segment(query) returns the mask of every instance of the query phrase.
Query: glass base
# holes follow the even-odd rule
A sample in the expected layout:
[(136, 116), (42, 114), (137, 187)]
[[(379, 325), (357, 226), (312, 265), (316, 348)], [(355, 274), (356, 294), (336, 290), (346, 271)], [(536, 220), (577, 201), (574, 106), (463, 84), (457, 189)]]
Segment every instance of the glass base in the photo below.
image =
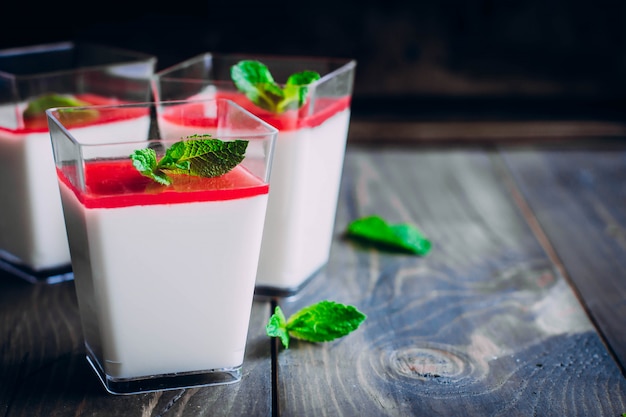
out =
[(227, 368), (166, 374), (153, 375), (136, 378), (116, 378), (108, 376), (103, 370), (96, 359), (87, 354), (86, 356), (87, 360), (96, 373), (107, 392), (116, 395), (127, 395), (138, 394), (157, 391), (181, 389), (205, 386), (231, 384), (240, 381), (242, 376), (242, 366)]
[(274, 297), (285, 298), (292, 297), (296, 295), (316, 277), (322, 270), (325, 267), (323, 266), (316, 271), (307, 278), (300, 284), (296, 286), (292, 287), (281, 287), (258, 285), (255, 286), (254, 295), (258, 298), (264, 298), (266, 297), (270, 298)]
[(34, 270), (25, 265), (11, 261), (11, 257), (3, 251), (0, 251), (0, 269), (11, 274), (34, 284), (39, 283), (54, 284), (73, 280), (74, 276), (72, 270), (71, 265), (62, 266), (48, 269), (38, 270)]

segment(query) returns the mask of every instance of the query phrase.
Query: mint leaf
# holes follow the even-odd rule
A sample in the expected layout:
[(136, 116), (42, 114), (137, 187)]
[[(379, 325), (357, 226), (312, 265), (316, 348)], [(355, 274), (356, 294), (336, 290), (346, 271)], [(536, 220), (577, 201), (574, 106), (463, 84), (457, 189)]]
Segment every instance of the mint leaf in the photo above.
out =
[(275, 313), (271, 316), (266, 328), (267, 335), (271, 337), (280, 337), (284, 347), (288, 349), (290, 337), (311, 342), (324, 342), (331, 341), (344, 336), (357, 329), (362, 322), (366, 319), (366, 315), (361, 312), (353, 306), (346, 305), (331, 301), (324, 300), (316, 304), (301, 309), (285, 321), (285, 316), (278, 305), (275, 309)]
[(298, 97), (298, 107), (300, 107), (304, 104), (308, 90), (306, 86), (320, 79), (320, 74), (316, 72), (312, 71), (305, 71), (297, 73), (291, 75), (286, 82), (285, 93), (286, 96), (291, 96), (291, 90), (296, 90)]
[(431, 242), (418, 229), (411, 225), (407, 224), (402, 224), (390, 225), (378, 216), (371, 216), (358, 219), (349, 224), (347, 228), (346, 235), (366, 243), (377, 245), (382, 248), (409, 252), (422, 256), (428, 254), (431, 248)]
[(131, 155), (131, 159), (135, 168), (143, 175), (148, 177), (163, 185), (170, 185), (171, 183), (170, 179), (161, 171), (157, 167), (157, 159), (156, 152), (150, 148), (137, 150)]
[(279, 337), (286, 348), (288, 348), (289, 342), (289, 336), (287, 328), (287, 322), (282, 309), (276, 305), (275, 312), (271, 317), (266, 327), (266, 332), (268, 336), (273, 337)]
[(244, 60), (231, 67), (231, 78), (238, 89), (244, 93), (246, 97), (261, 108), (272, 111), (276, 108), (276, 103), (280, 102), (284, 97), (282, 90), (275, 82), (268, 68), (263, 64), (257, 61), (251, 60)]
[(258, 61), (252, 60), (243, 60), (231, 67), (231, 78), (237, 89), (244, 93), (248, 99), (261, 108), (276, 113), (282, 113), (287, 110), (299, 108), (304, 104), (308, 90), (307, 85), (319, 79), (320, 75), (316, 72), (312, 71), (304, 71), (293, 74), (289, 77), (284, 88), (281, 88), (274, 80), (267, 66)]
[[(69, 107), (86, 106), (90, 104), (72, 97), (51, 93), (48, 94), (42, 95), (37, 98), (30, 101), (23, 113), (24, 118), (31, 118), (43, 115), (47, 109), (55, 107)], [(95, 112), (95, 116), (98, 116), (94, 109), (91, 113)]]
[(366, 317), (365, 315), (352, 306), (348, 306), (338, 303), (330, 301), (322, 301), (318, 303), (302, 309), (290, 317), (287, 322), (287, 328), (291, 336), (296, 338), (313, 342), (322, 342), (331, 341), (346, 335), (356, 329)]
[(210, 135), (192, 135), (181, 141), (173, 144), (166, 152), (162, 159), (157, 162), (156, 153), (151, 149), (137, 150), (130, 156), (134, 166), (141, 174), (150, 178), (163, 185), (170, 185), (171, 181), (166, 173), (208, 177), (215, 177), (223, 175), (243, 161), (248, 144), (247, 140), (223, 141), (211, 138)]
[(222, 141), (218, 139), (210, 139), (210, 135), (199, 136), (198, 134), (192, 136), (188, 136), (186, 140), (173, 144), (166, 152), (164, 156), (158, 164), (159, 169), (173, 173), (179, 173), (207, 177), (216, 177), (225, 174), (243, 161), (248, 142), (244, 140), (226, 141)]

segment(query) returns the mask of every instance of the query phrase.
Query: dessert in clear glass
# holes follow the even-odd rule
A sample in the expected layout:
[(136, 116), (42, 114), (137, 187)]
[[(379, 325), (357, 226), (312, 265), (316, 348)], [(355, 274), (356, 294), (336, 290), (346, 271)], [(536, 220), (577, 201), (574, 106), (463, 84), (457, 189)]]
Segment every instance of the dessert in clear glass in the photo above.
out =
[(256, 286), (256, 295), (290, 296), (295, 294), (328, 263), (332, 241), (337, 203), (349, 126), (353, 81), (356, 64), (355, 60), (308, 57), (229, 55), (205, 53), (155, 73), (153, 88), (155, 100), (190, 99), (216, 97), (231, 99), (275, 127), (279, 129), (271, 178), (271, 189)]
[[(129, 102), (145, 102), (151, 99), (150, 82), (157, 59), (146, 54), (93, 44), (62, 42), (0, 50), (0, 194), (2, 201), (0, 208), (0, 268), (29, 281), (52, 283), (72, 279), (70, 257), (55, 172), (45, 111), (48, 107)], [(129, 120), (101, 120), (98, 126), (90, 129), (118, 128), (122, 131)]]
[[(75, 285), (88, 360), (108, 392), (115, 394), (131, 394), (159, 390), (230, 383), (240, 381), (269, 191), (268, 181), (277, 130), (230, 101), (218, 100), (98, 106), (48, 109), (48, 116), (56, 171), (69, 242)], [(198, 111), (203, 115), (190, 136), (159, 134), (158, 117), (179, 125), (185, 120), (198, 120)], [(134, 128), (121, 131), (105, 124), (94, 137), (85, 127), (95, 116), (119, 120), (142, 120)]]

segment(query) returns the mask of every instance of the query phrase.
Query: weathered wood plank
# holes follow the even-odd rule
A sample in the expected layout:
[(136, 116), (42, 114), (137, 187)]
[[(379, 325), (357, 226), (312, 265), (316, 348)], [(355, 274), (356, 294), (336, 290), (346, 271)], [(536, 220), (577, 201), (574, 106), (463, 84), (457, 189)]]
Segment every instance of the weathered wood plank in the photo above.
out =
[[(280, 302), (287, 316), (306, 305), (326, 298), (354, 305), (369, 316), (361, 328), (343, 339), (325, 344), (293, 343), (289, 350), (279, 349), (278, 368), (280, 416), (390, 416), (427, 415), (432, 416), (561, 415), (565, 416), (618, 415), (626, 411), (626, 381), (607, 352), (571, 288), (543, 250), (500, 179), (491, 154), (481, 151), (366, 148), (350, 146), (347, 153), (330, 264), (296, 297)], [(412, 222), (433, 240), (433, 251), (424, 258), (380, 252), (343, 240), (341, 235), (350, 220), (377, 213), (392, 222)]]
[(73, 282), (51, 285), (33, 285), (0, 274), (0, 415), (8, 417), (27, 416), (92, 416), (96, 417), (133, 416), (192, 416), (271, 415), (271, 363), (270, 344), (263, 330), (269, 313), (269, 303), (258, 301), (254, 304), (242, 380), (237, 384), (192, 389), (168, 391), (128, 396), (114, 396), (106, 393), (86, 361)]
[(504, 153), (505, 159), (529, 205), (548, 237), (591, 316), (626, 374), (626, 147), (589, 149), (568, 148), (535, 150), (529, 149), (507, 149)]

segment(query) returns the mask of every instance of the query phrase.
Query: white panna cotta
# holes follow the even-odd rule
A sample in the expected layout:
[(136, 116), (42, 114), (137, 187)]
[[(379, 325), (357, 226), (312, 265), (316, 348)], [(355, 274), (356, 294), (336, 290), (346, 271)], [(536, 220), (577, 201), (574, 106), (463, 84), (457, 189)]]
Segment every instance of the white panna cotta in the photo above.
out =
[[(58, 268), (70, 265), (70, 255), (56, 176), (50, 136), (44, 118), (44, 124), (40, 123), (34, 128), (12, 129), (0, 128), (0, 192), (2, 199), (0, 206), (0, 257), (14, 264), (26, 267), (34, 272)], [(127, 120), (110, 121), (106, 123), (99, 123), (76, 129), (76, 133), (96, 138), (103, 137), (115, 137), (116, 133), (146, 136), (149, 128), (149, 117), (143, 117)], [(0, 118), (12, 109), (12, 105), (0, 110)], [(0, 119), (0, 126), (7, 125)]]
[[(86, 168), (87, 194), (80, 193), (59, 174), (61, 194), (69, 238), (78, 299), (89, 357), (103, 378), (114, 381), (177, 373), (206, 371), (242, 367), (268, 196), (268, 186), (240, 165), (219, 180), (193, 177), (189, 184), (173, 185), (173, 189), (146, 186), (144, 180), (126, 160), (126, 165)], [(123, 187), (108, 185), (107, 178), (112, 176), (123, 183), (127, 177), (129, 184)], [(132, 184), (139, 181), (140, 188)]]
[[(328, 262), (332, 242), (337, 205), (350, 119), (350, 97), (340, 97), (330, 100), (311, 116), (301, 117), (293, 113), (277, 115), (255, 108), (243, 94), (212, 90), (209, 95), (232, 100), (252, 112), (279, 130), (275, 144), (270, 180), (271, 188), (256, 282), (257, 294), (292, 294), (298, 290)], [(203, 115), (201, 109), (197, 108), (187, 115), (189, 124), (160, 120), (161, 133), (171, 138), (183, 137), (199, 130), (198, 120), (211, 115)], [(208, 126), (202, 133), (212, 133)]]
[(300, 128), (292, 131), (280, 130), (276, 140), (274, 161), (270, 178), (271, 190), (257, 278), (257, 286), (273, 288), (296, 289), (328, 262), (333, 234), (350, 114), (349, 109), (344, 109), (317, 126)]

